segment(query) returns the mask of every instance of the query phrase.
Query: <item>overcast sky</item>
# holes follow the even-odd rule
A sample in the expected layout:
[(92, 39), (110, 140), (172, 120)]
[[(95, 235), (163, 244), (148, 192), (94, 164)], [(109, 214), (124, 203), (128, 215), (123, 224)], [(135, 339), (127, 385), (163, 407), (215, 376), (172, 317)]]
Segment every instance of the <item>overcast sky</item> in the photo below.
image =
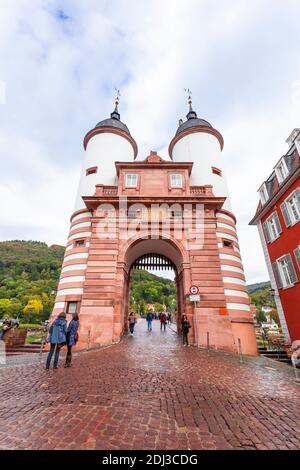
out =
[(300, 127), (300, 0), (131, 0), (0, 0), (0, 155), (1, 161), (0, 184), (0, 240), (29, 239), (44, 241), (50, 244), (65, 244), (83, 156), (82, 141), (85, 133), (112, 111), (115, 86), (121, 89), (121, 116), (139, 145), (139, 158), (145, 158), (151, 148), (163, 157), (167, 156), (167, 147), (176, 130), (179, 118), (184, 118), (187, 111), (184, 87), (192, 88), (194, 105), (199, 117), (206, 119), (224, 135), (223, 165), (227, 173), (233, 209), (238, 219), (238, 229), (247, 282), (251, 283), (268, 279), (262, 251), (256, 228), (247, 226), (257, 207), (257, 189), (268, 176), (281, 155), (287, 151), (286, 139), (293, 128)]

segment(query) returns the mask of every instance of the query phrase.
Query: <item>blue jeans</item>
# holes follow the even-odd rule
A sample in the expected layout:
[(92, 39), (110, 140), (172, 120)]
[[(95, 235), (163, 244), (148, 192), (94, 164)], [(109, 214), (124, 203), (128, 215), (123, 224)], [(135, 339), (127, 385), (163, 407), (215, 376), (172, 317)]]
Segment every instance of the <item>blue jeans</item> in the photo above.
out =
[(147, 320), (148, 326), (148, 331), (152, 331), (152, 320)]
[(56, 368), (58, 363), (61, 346), (58, 344), (51, 344), (50, 350), (48, 354), (46, 364), (46, 368), (50, 368), (50, 366), (51, 360), (54, 352), (55, 350), (55, 353), (53, 367)]
[(133, 335), (135, 324), (136, 323), (129, 323), (129, 327), (130, 333), (132, 333)]

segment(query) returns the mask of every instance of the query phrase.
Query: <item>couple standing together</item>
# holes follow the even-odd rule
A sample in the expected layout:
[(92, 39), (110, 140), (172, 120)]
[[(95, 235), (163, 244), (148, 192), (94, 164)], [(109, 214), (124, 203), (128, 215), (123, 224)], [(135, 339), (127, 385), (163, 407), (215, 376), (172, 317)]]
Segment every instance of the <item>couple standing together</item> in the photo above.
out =
[(50, 343), (50, 350), (47, 357), (46, 366), (46, 370), (49, 370), (53, 354), (55, 353), (54, 358), (53, 369), (57, 369), (60, 352), (61, 348), (66, 345), (67, 347), (67, 352), (66, 359), (64, 367), (71, 367), (72, 355), (72, 348), (77, 342), (79, 338), (78, 333), (79, 322), (79, 318), (77, 314), (72, 314), (72, 319), (68, 326), (66, 319), (66, 312), (61, 312), (53, 323), (50, 327), (49, 332), (49, 336), (46, 342)]

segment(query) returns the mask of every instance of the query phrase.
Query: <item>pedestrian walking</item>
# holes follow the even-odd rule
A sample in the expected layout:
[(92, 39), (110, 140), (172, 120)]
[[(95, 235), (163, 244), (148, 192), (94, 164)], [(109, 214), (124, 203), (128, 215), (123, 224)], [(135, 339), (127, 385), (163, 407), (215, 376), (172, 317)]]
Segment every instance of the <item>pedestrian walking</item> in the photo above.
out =
[(172, 317), (171, 312), (168, 312), (167, 318), (168, 324), (169, 326), (172, 322)]
[(65, 367), (71, 367), (72, 357), (72, 348), (77, 342), (79, 338), (78, 332), (79, 324), (79, 318), (77, 314), (74, 314), (68, 326), (66, 337), (67, 347), (67, 352), (65, 364)]
[(146, 315), (147, 327), (148, 325), (148, 331), (152, 331), (152, 325), (153, 317), (153, 313), (150, 311), (148, 311)]
[(61, 348), (66, 345), (66, 341), (67, 325), (66, 316), (65, 312), (61, 312), (53, 323), (50, 327), (49, 332), (49, 336), (47, 342), (49, 342), (51, 346), (50, 345), (50, 350), (47, 357), (46, 366), (46, 370), (49, 370), (51, 362), (52, 357), (55, 351), (53, 369), (57, 369), (58, 362)]
[(189, 346), (188, 339), (189, 330), (191, 327), (191, 326), (186, 315), (184, 314), (182, 317), (181, 324), (182, 328), (183, 340), (183, 345), (185, 346)]
[(130, 333), (133, 334), (136, 322), (137, 322), (136, 316), (134, 312), (130, 312), (130, 314), (128, 320)]
[(160, 329), (164, 328), (164, 331), (166, 331), (167, 317), (166, 313), (164, 312), (162, 312), (160, 316), (160, 325), (161, 323)]

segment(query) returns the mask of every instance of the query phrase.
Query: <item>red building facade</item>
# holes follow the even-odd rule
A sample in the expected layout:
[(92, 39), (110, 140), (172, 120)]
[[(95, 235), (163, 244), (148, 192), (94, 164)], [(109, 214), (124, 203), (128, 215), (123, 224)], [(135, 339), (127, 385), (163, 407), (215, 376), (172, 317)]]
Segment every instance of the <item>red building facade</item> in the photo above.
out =
[(292, 341), (300, 339), (300, 204), (300, 129), (295, 129), (288, 138), (289, 150), (277, 163), (271, 175), (262, 185), (259, 190), (260, 202), (255, 216), (249, 224), (258, 226), (273, 291), (284, 335), (287, 341)]

